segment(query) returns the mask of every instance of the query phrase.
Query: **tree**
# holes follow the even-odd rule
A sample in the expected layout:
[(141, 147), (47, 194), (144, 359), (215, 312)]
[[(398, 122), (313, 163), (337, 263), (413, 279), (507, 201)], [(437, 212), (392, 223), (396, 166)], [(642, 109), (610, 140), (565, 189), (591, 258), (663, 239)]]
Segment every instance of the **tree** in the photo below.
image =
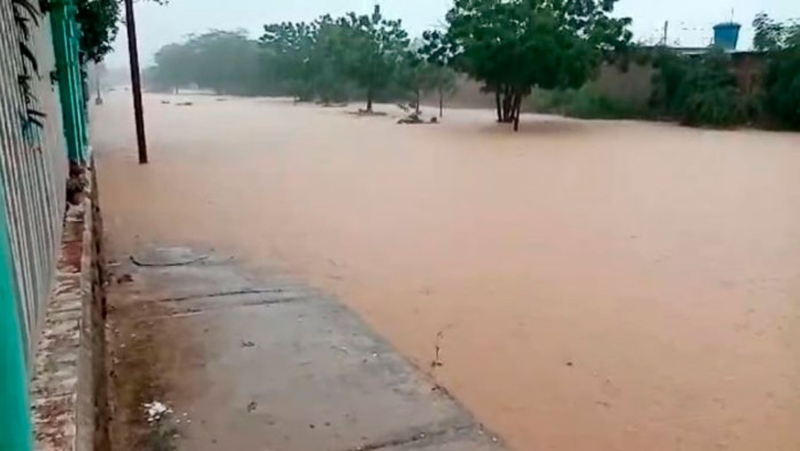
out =
[(759, 50), (767, 51), (767, 69), (763, 80), (764, 96), (764, 108), (771, 117), (785, 127), (800, 129), (800, 24), (793, 22), (780, 23), (773, 20), (766, 13), (761, 13), (756, 16), (753, 25), (755, 30), (754, 47)]
[(284, 22), (282, 23), (265, 25), (263, 34), (259, 40), (261, 46), (267, 53), (268, 57), (267, 64), (271, 65), (276, 76), (287, 81), (286, 89), (297, 99), (310, 101), (313, 94), (313, 81), (314, 73), (311, 62), (311, 58), (318, 30), (313, 24)]
[(419, 50), (409, 50), (406, 55), (400, 71), (400, 83), (407, 88), (413, 96), (413, 102), (415, 106), (416, 114), (420, 115), (421, 99), (422, 94), (432, 91), (436, 88), (436, 73), (438, 68), (429, 62)]
[(754, 33), (753, 46), (756, 51), (773, 51), (783, 49), (790, 46), (800, 44), (800, 24), (791, 22), (783, 23), (777, 22), (764, 12), (757, 14), (753, 22)]
[(433, 31), (427, 31), (423, 33), (423, 43), (420, 53), (425, 57), (428, 62), (434, 66), (433, 77), (433, 83), (437, 90), (439, 102), (439, 118), (443, 117), (444, 101), (445, 95), (452, 93), (456, 88), (457, 77), (455, 71), (450, 67), (453, 61), (456, 51), (447, 39), (445, 34), (440, 31), (437, 30)]
[[(117, 35), (121, 18), (120, 0), (75, 0), (76, 20), (80, 26), (80, 39), (81, 63), (94, 62), (100, 62), (113, 48), (113, 43)], [(164, 5), (167, 0), (151, 0)]]
[(121, 10), (119, 0), (76, 0), (76, 20), (80, 25), (81, 30), (80, 37), (81, 63), (94, 62), (100, 62), (113, 48), (113, 43), (118, 33)]
[(701, 126), (729, 127), (743, 123), (748, 119), (744, 98), (738, 87), (738, 83), (732, 68), (731, 56), (718, 49), (702, 55), (682, 55), (669, 48), (659, 48), (653, 58), (653, 66), (656, 70), (653, 80), (653, 92), (649, 106), (665, 117), (676, 119), (686, 126)]
[(172, 90), (177, 94), (180, 88), (193, 82), (193, 75), (194, 71), (192, 70), (193, 58), (191, 49), (186, 44), (169, 44), (158, 50), (154, 56), (154, 60), (156, 65), (152, 74), (153, 78), (152, 82), (161, 88)]
[(453, 70), (446, 66), (434, 65), (433, 70), (433, 84), (435, 87), (438, 95), (439, 117), (443, 118), (444, 102), (445, 96), (451, 95), (457, 89), (457, 75)]
[(353, 45), (352, 41), (353, 34), (348, 22), (343, 18), (334, 19), (329, 15), (324, 15), (311, 23), (286, 23), (266, 25), (264, 34), (259, 41), (262, 48), (265, 52), (264, 63), (285, 84), (288, 91), (298, 100), (311, 100), (317, 98), (326, 104), (332, 101), (344, 100), (348, 97), (351, 82), (345, 74), (346, 68), (346, 60), (345, 55)]
[(446, 17), (448, 27), (443, 48), (454, 51), (453, 65), (459, 70), (484, 83), (488, 90), (495, 92), (498, 122), (514, 122), (514, 129), (518, 130), (522, 99), (535, 87), (546, 89), (578, 88), (594, 75), (602, 61), (625, 49), (631, 38), (631, 32), (627, 29), (631, 19), (611, 17), (616, 0), (456, 0)]
[(366, 111), (372, 112), (374, 98), (388, 86), (393, 83), (396, 72), (401, 66), (409, 44), (408, 36), (400, 20), (389, 20), (384, 18), (380, 11), (380, 7), (376, 5), (374, 12), (371, 16), (358, 16), (353, 13), (348, 14), (341, 22), (348, 48), (343, 60), (344, 67), (347, 74), (366, 94)]
[(191, 37), (185, 45), (191, 53), (191, 61), (187, 65), (194, 72), (193, 81), (201, 88), (208, 88), (219, 94), (240, 94), (246, 92), (250, 87), (254, 78), (253, 74), (257, 71), (258, 63), (258, 47), (256, 43), (248, 38), (246, 32), (242, 30), (227, 31), (219, 30), (213, 30), (206, 33)]

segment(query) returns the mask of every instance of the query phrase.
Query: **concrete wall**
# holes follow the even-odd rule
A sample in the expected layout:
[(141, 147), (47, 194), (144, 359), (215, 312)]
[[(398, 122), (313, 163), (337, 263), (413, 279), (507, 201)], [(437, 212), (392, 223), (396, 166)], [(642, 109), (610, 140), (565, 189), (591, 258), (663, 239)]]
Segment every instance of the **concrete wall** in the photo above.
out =
[(601, 68), (597, 79), (588, 83), (587, 88), (597, 93), (635, 105), (644, 105), (649, 101), (652, 91), (655, 71), (651, 64), (642, 64), (630, 63), (627, 68), (622, 69), (615, 65), (605, 65)]
[[(616, 65), (609, 64), (602, 66), (597, 78), (587, 83), (586, 88), (597, 94), (601, 94), (633, 106), (646, 106), (651, 96), (653, 88), (653, 79), (656, 71), (650, 63), (642, 64), (631, 62), (627, 68), (622, 69)], [(731, 69), (735, 72), (741, 91), (746, 94), (751, 94), (760, 89), (760, 84), (767, 65), (763, 54), (752, 52), (739, 52), (731, 55), (732, 61)], [(459, 80), (457, 91), (446, 99), (445, 103), (446, 107), (455, 108), (495, 108), (495, 102), (493, 94), (480, 93), (481, 84), (462, 76)], [(427, 105), (437, 105), (438, 99), (434, 96), (426, 96), (422, 102)]]
[[(109, 409), (107, 383), (105, 321), (106, 307), (101, 241), (102, 231), (96, 183), (89, 183), (85, 196), (68, 210), (57, 267), (56, 288), (48, 306), (41, 340), (36, 353), (35, 374), (32, 389), (32, 398), (35, 427), (36, 449), (40, 451), (103, 451), (109, 449), (108, 432)], [(94, 174), (91, 170), (85, 177), (94, 182)]]

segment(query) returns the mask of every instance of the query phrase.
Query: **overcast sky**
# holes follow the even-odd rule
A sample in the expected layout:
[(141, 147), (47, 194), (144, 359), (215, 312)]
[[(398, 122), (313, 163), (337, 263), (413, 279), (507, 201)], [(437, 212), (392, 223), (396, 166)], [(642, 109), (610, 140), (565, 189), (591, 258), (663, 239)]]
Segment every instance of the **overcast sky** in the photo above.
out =
[[(143, 66), (151, 64), (153, 54), (163, 45), (180, 40), (188, 34), (202, 32), (212, 29), (247, 29), (254, 38), (258, 36), (264, 24), (272, 22), (310, 20), (324, 13), (337, 15), (350, 11), (365, 13), (370, 12), (376, 0), (171, 0), (167, 7), (139, 1), (136, 6), (139, 46)], [(756, 13), (764, 10), (777, 19), (800, 18), (800, 0), (620, 0), (617, 5), (616, 15), (632, 17), (635, 39), (656, 42), (662, 34), (665, 21), (669, 21), (669, 43), (685, 46), (701, 46), (709, 44), (712, 35), (711, 27), (716, 23), (732, 19), (744, 25), (738, 48), (749, 48), (752, 38), (751, 22)], [(423, 30), (440, 25), (452, 0), (380, 0), (385, 17), (402, 19), (408, 31), (413, 35), (421, 34)], [(128, 58), (124, 27), (116, 42), (116, 51), (106, 59), (109, 66), (123, 66)]]

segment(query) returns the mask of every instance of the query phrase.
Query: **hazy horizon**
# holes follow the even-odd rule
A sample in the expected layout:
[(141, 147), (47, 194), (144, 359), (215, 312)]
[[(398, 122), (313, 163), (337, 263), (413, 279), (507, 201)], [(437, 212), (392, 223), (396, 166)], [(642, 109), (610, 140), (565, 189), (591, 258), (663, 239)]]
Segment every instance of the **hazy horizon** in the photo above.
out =
[[(253, 39), (258, 37), (264, 24), (283, 21), (308, 21), (327, 13), (338, 15), (351, 11), (368, 13), (376, 2), (372, 0), (298, 0), (280, 3), (261, 0), (231, 0), (222, 6), (212, 7), (214, 0), (172, 0), (165, 6), (144, 2), (136, 4), (139, 49), (143, 66), (151, 65), (153, 55), (161, 46), (184, 39), (187, 35), (218, 29), (224, 30), (245, 29)], [(619, 0), (615, 15), (632, 17), (635, 41), (657, 42), (663, 34), (664, 22), (669, 21), (668, 41), (671, 45), (700, 46), (709, 44), (715, 23), (733, 20), (743, 25), (738, 48), (746, 49), (751, 47), (752, 33), (751, 21), (758, 12), (763, 11), (780, 20), (800, 17), (800, 3), (789, 0), (769, 0), (760, 2), (752, 0), (708, 0), (704, 1), (678, 0), (668, 3), (648, 4), (639, 0)], [(412, 36), (419, 35), (425, 30), (442, 25), (452, 0), (381, 0), (384, 16), (401, 19)], [(127, 43), (123, 25), (112, 52), (105, 60), (109, 68), (127, 65)]]

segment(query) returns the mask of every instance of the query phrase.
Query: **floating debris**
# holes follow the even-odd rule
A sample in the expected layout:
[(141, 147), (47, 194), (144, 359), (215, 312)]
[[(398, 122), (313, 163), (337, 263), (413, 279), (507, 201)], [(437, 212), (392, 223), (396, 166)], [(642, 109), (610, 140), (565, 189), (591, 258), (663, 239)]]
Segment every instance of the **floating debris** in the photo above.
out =
[(150, 403), (145, 403), (143, 406), (146, 416), (146, 421), (150, 424), (160, 421), (167, 415), (173, 412), (169, 407), (162, 403), (158, 401), (154, 401)]

